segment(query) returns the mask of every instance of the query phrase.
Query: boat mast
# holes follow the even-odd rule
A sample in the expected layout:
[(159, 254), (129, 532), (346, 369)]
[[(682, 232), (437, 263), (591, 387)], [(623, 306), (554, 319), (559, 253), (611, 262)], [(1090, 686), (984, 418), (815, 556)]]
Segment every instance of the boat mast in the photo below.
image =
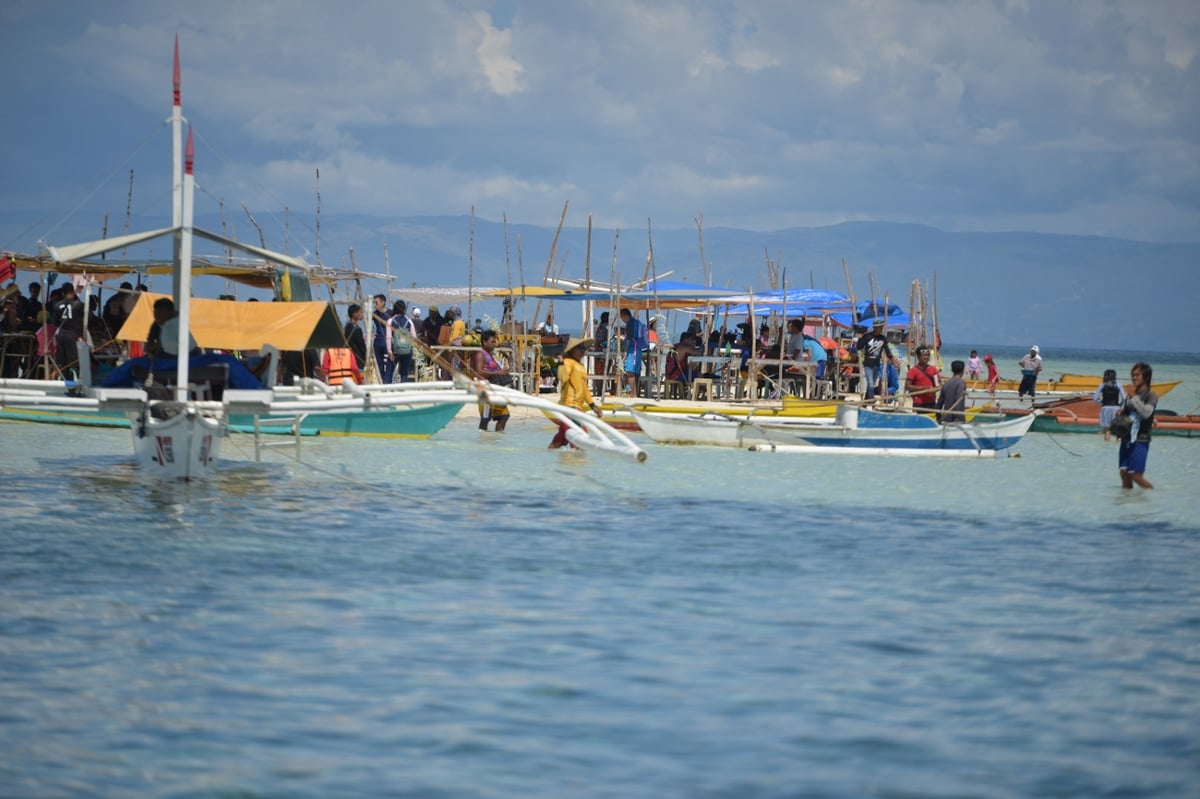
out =
[[(181, 96), (181, 74), (178, 35), (176, 35), (174, 46), (173, 73), (173, 100), (170, 121), (172, 128), (173, 156), (172, 167), (172, 206), (173, 210), (172, 225), (175, 231), (173, 239), (173, 257), (177, 270), (180, 265), (183, 210), (183, 154)], [(180, 284), (176, 275), (173, 290), (173, 297), (177, 310), (181, 305)]]
[(178, 338), (176, 343), (177, 375), (176, 399), (182, 403), (189, 399), (188, 383), (191, 276), (194, 179), (193, 175), (194, 145), (192, 132), (189, 128), (185, 152), (182, 142), (181, 75), (178, 39), (176, 35), (174, 51), (173, 76), (173, 102), (171, 119), (173, 139), (173, 247), (174, 251), (173, 276), (173, 294), (178, 317)]
[(193, 176), (194, 145), (192, 131), (189, 127), (184, 159), (182, 202), (182, 225), (176, 238), (179, 246), (179, 256), (175, 266), (175, 288), (179, 299), (177, 303), (178, 322), (177, 357), (177, 378), (176, 399), (181, 402), (189, 400), (188, 371), (190, 352), (190, 304), (192, 269), (194, 174)]

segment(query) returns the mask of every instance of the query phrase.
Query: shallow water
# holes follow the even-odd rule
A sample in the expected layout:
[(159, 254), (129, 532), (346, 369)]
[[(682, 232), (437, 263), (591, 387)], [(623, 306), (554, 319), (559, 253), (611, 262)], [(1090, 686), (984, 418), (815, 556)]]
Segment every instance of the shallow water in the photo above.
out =
[[(794, 456), (651, 444), (646, 465), (598, 455), (544, 451), (552, 430), (541, 420), (515, 420), (503, 437), (458, 420), (428, 443), (307, 438), (300, 464), (275, 451), (255, 465), (244, 438), (229, 439), (223, 472), (207, 484), (161, 486), (143, 482), (132, 468), (128, 432), (0, 424), (0, 473), (7, 489), (0, 552), (0, 796), (121, 796), (845, 797), (1190, 796), (1200, 782), (1200, 593), (1195, 578), (1200, 440), (1156, 438), (1147, 471), (1155, 492), (1120, 490), (1114, 448), (1098, 435), (1030, 435), (1005, 459), (977, 461)], [(1156, 380), (1178, 371), (1188, 392), (1200, 384), (1200, 366), (1156, 363)], [(1061, 371), (1098, 371), (1109, 355)]]

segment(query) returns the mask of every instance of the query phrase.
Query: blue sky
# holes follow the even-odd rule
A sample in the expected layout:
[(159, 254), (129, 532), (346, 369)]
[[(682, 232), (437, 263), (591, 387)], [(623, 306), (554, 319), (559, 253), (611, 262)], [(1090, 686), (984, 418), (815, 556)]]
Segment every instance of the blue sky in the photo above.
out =
[(949, 2), (882, 0), (823, 3), (776, 0), (421, 2), (232, 2), (5, 0), (0, 6), (7, 62), (0, 97), (6, 115), (0, 167), (0, 248), (26, 250), (70, 222), (121, 227), (132, 168), (135, 213), (169, 209), (169, 140), (161, 124), (169, 112), (171, 51), (178, 33), (183, 61), (183, 107), (198, 136), (198, 213), (213, 213), (221, 202), (241, 238), (254, 238), (241, 203), (263, 221), (312, 226), (319, 182), (322, 213), (398, 216), (464, 214), (553, 227), (568, 199), (574, 224), (655, 227), (723, 226), (767, 230), (859, 220), (917, 222), (953, 231), (1023, 230), (1126, 237), (1154, 241), (1200, 241), (1200, 4), (1188, 0)]

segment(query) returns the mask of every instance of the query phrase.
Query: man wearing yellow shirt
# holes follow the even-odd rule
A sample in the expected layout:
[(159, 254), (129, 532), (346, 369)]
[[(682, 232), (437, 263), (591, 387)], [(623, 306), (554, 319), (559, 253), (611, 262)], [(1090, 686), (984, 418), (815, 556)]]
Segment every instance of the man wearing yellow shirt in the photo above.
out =
[[(581, 361), (591, 339), (573, 338), (569, 340), (563, 355), (563, 360), (558, 370), (558, 379), (560, 387), (560, 404), (583, 411), (590, 409), (599, 417), (601, 412), (590, 391), (588, 375)], [(549, 446), (550, 450), (567, 446), (572, 446), (566, 436), (567, 426), (559, 422), (559, 429)]]

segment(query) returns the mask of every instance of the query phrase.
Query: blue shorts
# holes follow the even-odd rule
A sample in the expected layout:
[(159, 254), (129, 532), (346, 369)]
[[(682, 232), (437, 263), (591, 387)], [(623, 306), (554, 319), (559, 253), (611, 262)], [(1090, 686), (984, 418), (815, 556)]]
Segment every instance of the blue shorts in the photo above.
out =
[(640, 350), (635, 350), (626, 354), (624, 361), (624, 372), (640, 375), (642, 368), (642, 359)]
[(1149, 442), (1122, 440), (1119, 449), (1119, 467), (1120, 471), (1136, 474), (1141, 474), (1145, 472), (1149, 448)]

